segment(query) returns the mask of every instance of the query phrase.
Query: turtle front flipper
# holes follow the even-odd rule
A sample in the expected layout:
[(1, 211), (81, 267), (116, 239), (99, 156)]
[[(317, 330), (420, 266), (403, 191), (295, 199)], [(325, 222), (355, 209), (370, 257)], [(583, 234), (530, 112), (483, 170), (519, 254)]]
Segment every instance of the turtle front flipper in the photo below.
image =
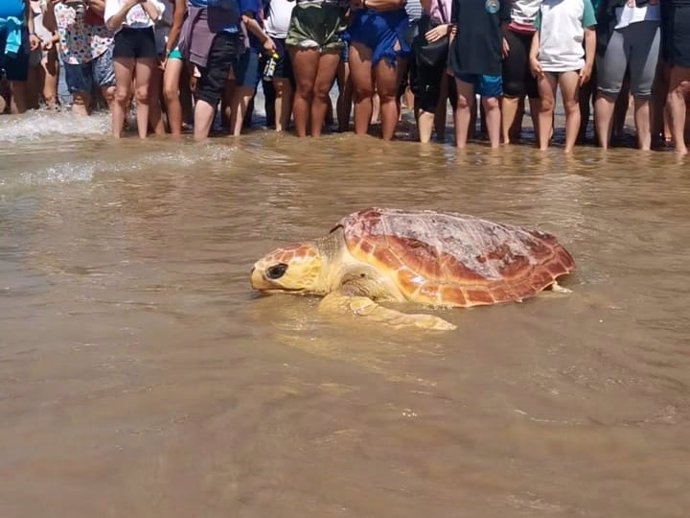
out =
[(356, 295), (350, 295), (341, 291), (336, 291), (327, 295), (320, 304), (319, 309), (324, 311), (349, 312), (356, 316), (365, 317), (373, 321), (380, 322), (397, 329), (412, 327), (434, 330), (454, 330), (456, 326), (434, 315), (420, 314), (408, 314), (381, 306), (369, 297)]

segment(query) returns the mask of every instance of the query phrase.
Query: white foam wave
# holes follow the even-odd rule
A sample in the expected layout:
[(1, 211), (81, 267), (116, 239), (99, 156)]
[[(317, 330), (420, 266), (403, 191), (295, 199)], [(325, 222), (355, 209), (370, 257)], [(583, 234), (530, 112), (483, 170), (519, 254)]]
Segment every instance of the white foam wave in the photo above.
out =
[(97, 113), (87, 117), (80, 117), (68, 112), (33, 111), (17, 116), (0, 116), (0, 143), (13, 143), (37, 141), (47, 138), (53, 138), (57, 136), (68, 137), (99, 136), (109, 133), (110, 119), (107, 113)]
[[(180, 150), (178, 151), (163, 151), (135, 156), (114, 162), (109, 160), (95, 160), (69, 161), (54, 165), (20, 173), (16, 175), (8, 175), (0, 178), (0, 186), (5, 188), (48, 185), (59, 183), (65, 183), (86, 182), (92, 180), (95, 174), (115, 174), (151, 170), (152, 168), (174, 170), (183, 170), (202, 160), (213, 159), (213, 157), (206, 157), (200, 158), (189, 151)], [(225, 158), (230, 157), (226, 153)]]

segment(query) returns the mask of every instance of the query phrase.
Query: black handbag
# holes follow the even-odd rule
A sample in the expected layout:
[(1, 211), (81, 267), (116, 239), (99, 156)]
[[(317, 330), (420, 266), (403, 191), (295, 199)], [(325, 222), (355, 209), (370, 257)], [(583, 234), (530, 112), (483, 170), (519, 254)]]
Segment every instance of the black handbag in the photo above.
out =
[(428, 31), (438, 25), (447, 24), (448, 20), (441, 0), (437, 0), (442, 20), (441, 23), (436, 22), (427, 15), (423, 15), (418, 24), (418, 32), (413, 41), (413, 50), (418, 66), (435, 68), (446, 63), (448, 58), (450, 36), (446, 35), (432, 43), (427, 41), (425, 35)]

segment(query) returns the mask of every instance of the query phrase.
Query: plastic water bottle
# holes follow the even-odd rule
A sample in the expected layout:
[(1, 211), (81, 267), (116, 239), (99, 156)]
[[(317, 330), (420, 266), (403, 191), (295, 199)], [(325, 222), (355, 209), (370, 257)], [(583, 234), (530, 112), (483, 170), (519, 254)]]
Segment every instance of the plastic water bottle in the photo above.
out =
[(266, 62), (263, 73), (263, 81), (271, 81), (273, 78), (279, 56), (276, 51), (272, 51), (267, 62)]

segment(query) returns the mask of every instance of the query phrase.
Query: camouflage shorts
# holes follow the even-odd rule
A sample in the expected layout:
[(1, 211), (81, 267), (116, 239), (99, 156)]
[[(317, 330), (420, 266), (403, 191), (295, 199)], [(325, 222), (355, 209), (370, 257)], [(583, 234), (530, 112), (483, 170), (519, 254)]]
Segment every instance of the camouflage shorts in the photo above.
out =
[(304, 49), (314, 48), (327, 53), (339, 53), (344, 44), (341, 36), (346, 27), (344, 11), (340, 6), (334, 3), (314, 3), (306, 2), (297, 4), (293, 10), (286, 40), (286, 46)]

